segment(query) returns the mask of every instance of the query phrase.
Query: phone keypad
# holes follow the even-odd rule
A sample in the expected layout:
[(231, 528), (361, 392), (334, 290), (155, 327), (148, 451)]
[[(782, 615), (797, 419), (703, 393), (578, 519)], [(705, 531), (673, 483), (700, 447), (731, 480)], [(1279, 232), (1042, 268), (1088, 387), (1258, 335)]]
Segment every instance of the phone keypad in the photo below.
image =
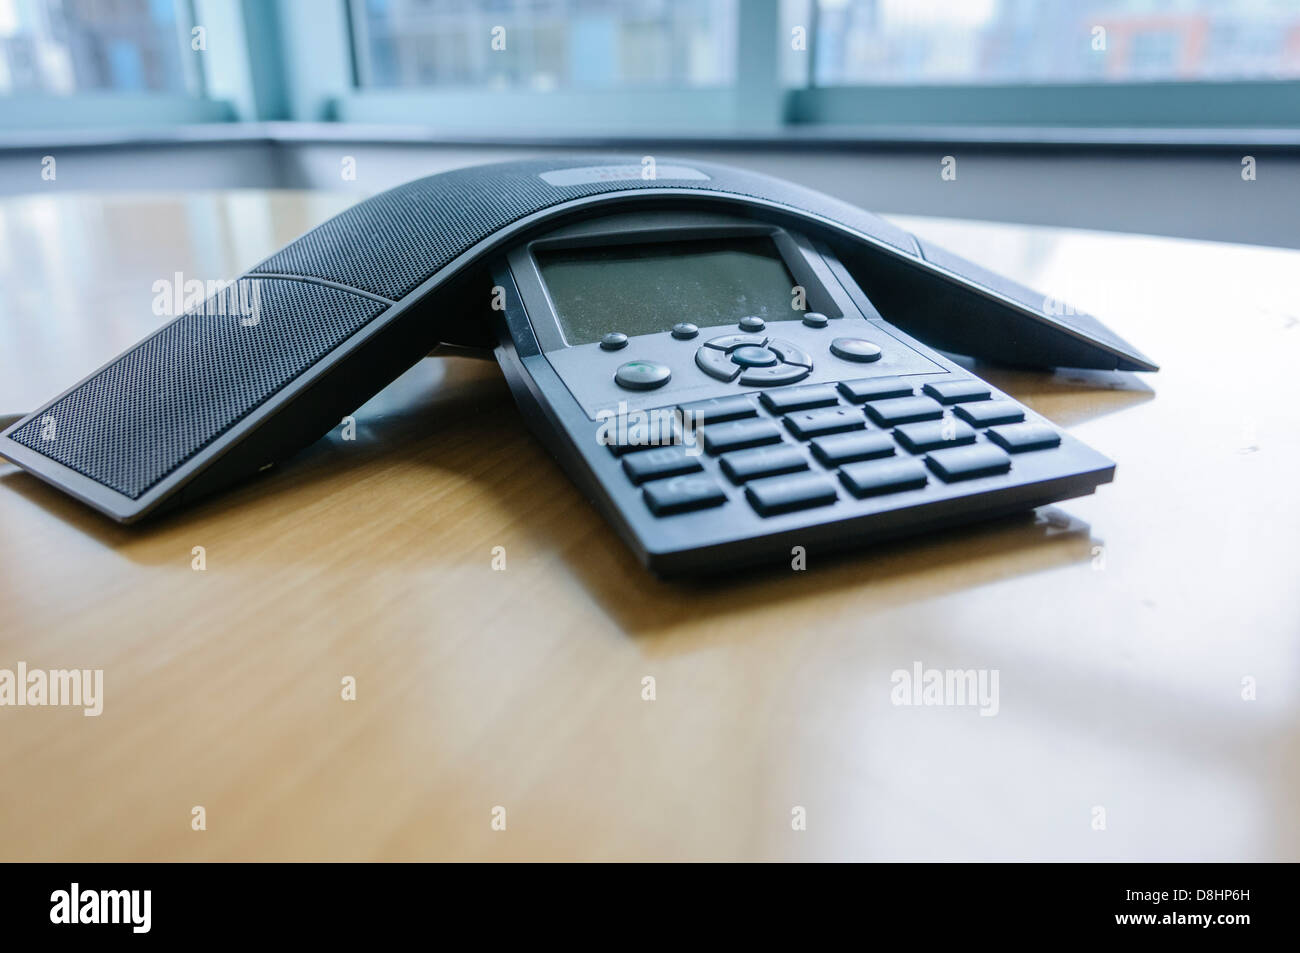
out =
[(950, 484), (1010, 472), (1015, 454), (1059, 447), (1062, 438), (1050, 425), (1024, 421), (1025, 413), (1018, 403), (995, 393), (982, 381), (960, 379), (923, 385), (921, 394), (906, 379), (894, 378), (798, 386), (683, 404), (677, 407), (692, 427), (698, 426), (699, 442), (685, 441), (680, 427), (672, 435), (678, 445), (625, 452), (620, 461), (630, 481), (640, 487), (647, 506), (658, 517), (718, 506), (741, 497), (762, 517), (898, 493), (923, 492), (928, 486)]

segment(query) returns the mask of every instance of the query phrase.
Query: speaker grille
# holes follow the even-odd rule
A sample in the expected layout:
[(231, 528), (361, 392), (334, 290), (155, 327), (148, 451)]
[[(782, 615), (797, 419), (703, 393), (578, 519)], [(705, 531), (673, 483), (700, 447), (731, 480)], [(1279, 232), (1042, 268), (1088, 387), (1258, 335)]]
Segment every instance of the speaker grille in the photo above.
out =
[(243, 279), (206, 301), (200, 309), (179, 318), (129, 351), (11, 434), (13, 440), (135, 500), (387, 307), (364, 296), (314, 284), (287, 280)]
[(785, 204), (846, 223), (914, 255), (915, 250), (908, 233), (873, 215), (807, 189), (756, 174), (699, 163), (686, 163), (708, 172), (709, 179), (613, 179), (576, 185), (551, 185), (539, 177), (542, 172), (583, 165), (639, 165), (639, 161), (605, 156), (583, 159), (523, 161), (449, 171), (401, 185), (340, 213), (261, 263), (253, 272), (314, 276), (399, 300), (465, 251), (503, 227), (536, 212), (572, 199), (611, 192), (669, 188), (706, 189), (752, 198), (780, 195)]

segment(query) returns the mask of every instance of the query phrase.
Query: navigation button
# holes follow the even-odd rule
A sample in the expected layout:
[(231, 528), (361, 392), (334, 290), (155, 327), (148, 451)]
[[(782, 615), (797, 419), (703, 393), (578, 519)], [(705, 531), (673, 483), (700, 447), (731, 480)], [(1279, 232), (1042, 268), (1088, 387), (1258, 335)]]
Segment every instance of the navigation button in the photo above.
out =
[(719, 380), (729, 382), (741, 373), (741, 368), (732, 363), (725, 351), (704, 346), (697, 350), (695, 356), (695, 363), (702, 371)]
[(740, 379), (740, 384), (748, 386), (772, 386), (795, 383), (811, 373), (811, 368), (790, 364), (779, 364), (774, 366), (761, 368), (751, 368), (745, 371)]
[(764, 335), (742, 334), (730, 334), (712, 338), (705, 342), (703, 346), (707, 348), (714, 348), (724, 350), (731, 350), (746, 345), (763, 346), (767, 339)]
[(743, 367), (764, 367), (777, 364), (779, 360), (777, 354), (765, 347), (750, 345), (746, 345), (729, 352), (732, 362)]
[(809, 355), (792, 343), (782, 339), (772, 338), (767, 343), (767, 347), (773, 351), (786, 363), (804, 366), (809, 368), (813, 368), (813, 361)]

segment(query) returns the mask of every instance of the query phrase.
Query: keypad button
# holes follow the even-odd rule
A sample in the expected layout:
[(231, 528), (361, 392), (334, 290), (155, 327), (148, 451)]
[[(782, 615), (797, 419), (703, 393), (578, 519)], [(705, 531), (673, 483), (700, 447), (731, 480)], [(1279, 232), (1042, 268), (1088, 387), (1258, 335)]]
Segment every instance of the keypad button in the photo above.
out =
[(699, 332), (698, 328), (695, 324), (687, 322), (681, 322), (674, 325), (671, 331), (673, 337), (682, 340), (691, 339), (697, 336)]
[(801, 410), (838, 404), (838, 398), (834, 386), (830, 384), (816, 384), (800, 387), (766, 392), (760, 395), (760, 401), (767, 410), (773, 413), (786, 413)]
[(634, 483), (639, 484), (649, 481), (700, 471), (703, 467), (697, 456), (688, 455), (681, 446), (668, 446), (628, 453), (622, 457), (622, 465), (626, 474)]
[(959, 446), (975, 442), (976, 433), (967, 423), (954, 419), (925, 421), (898, 426), (894, 432), (900, 443), (908, 450), (917, 453), (953, 446)]
[(784, 418), (785, 427), (799, 440), (806, 440), (820, 436), (865, 428), (865, 421), (860, 413), (853, 408), (838, 406), (793, 413)]
[(658, 362), (641, 360), (628, 362), (618, 367), (614, 378), (617, 385), (625, 389), (642, 391), (658, 388), (667, 383), (671, 377), (671, 370), (668, 366)]
[(861, 338), (841, 337), (833, 339), (830, 345), (831, 353), (842, 359), (858, 363), (872, 362), (881, 359), (882, 351), (878, 345)]
[(1024, 411), (1012, 400), (990, 400), (960, 404), (955, 407), (955, 413), (976, 427), (981, 428), (1004, 424), (1020, 422), (1024, 420)]
[(718, 454), (750, 447), (781, 442), (782, 438), (781, 430), (775, 422), (767, 419), (752, 419), (720, 423), (705, 427), (703, 431), (704, 448), (711, 454)]
[(748, 386), (774, 386), (791, 384), (803, 379), (811, 372), (810, 368), (791, 364), (779, 364), (771, 367), (745, 369), (740, 378), (740, 384)]
[(773, 338), (768, 341), (767, 347), (778, 354), (782, 361), (789, 364), (793, 364), (811, 368), (813, 364), (811, 357), (805, 352), (792, 343), (782, 339)]
[(612, 455), (620, 457), (625, 454), (657, 447), (676, 446), (682, 443), (682, 430), (675, 421), (670, 427), (662, 430), (654, 428), (644, 428), (633, 425), (623, 428), (623, 434), (618, 433), (619, 428), (602, 426), (597, 432), (597, 440), (607, 446)]
[(761, 346), (765, 344), (767, 339), (764, 335), (744, 334), (730, 334), (712, 338), (704, 343), (703, 347), (724, 350), (729, 350), (748, 345)]
[(695, 474), (674, 477), (669, 479), (646, 484), (643, 489), (643, 497), (652, 513), (658, 517), (719, 505), (727, 500), (725, 492), (716, 480), (706, 474)]
[(839, 472), (841, 482), (857, 497), (861, 498), (923, 487), (929, 481), (925, 467), (920, 460), (909, 458), (899, 459), (877, 460), (846, 464)]
[(827, 327), (829, 320), (826, 315), (818, 312), (806, 312), (802, 318), (803, 324), (809, 327), (818, 329)]
[(738, 366), (732, 363), (726, 352), (705, 346), (698, 349), (695, 355), (695, 362), (698, 368), (714, 378), (724, 381), (731, 381), (740, 374), (742, 369)]
[(761, 317), (755, 316), (745, 316), (740, 319), (739, 326), (741, 330), (749, 333), (761, 331), (765, 328), (765, 322)]
[(765, 347), (752, 345), (745, 345), (730, 352), (730, 358), (732, 362), (743, 367), (764, 367), (777, 364), (780, 360), (777, 354)]
[(984, 476), (1006, 473), (1011, 468), (1011, 458), (999, 448), (986, 443), (937, 450), (927, 455), (925, 459), (930, 468), (946, 482), (952, 482)]
[(758, 408), (749, 398), (742, 396), (732, 396), (695, 401), (678, 405), (677, 409), (684, 414), (689, 413), (698, 424), (715, 423), (758, 416)]
[(789, 444), (770, 447), (760, 447), (727, 454), (721, 458), (721, 468), (733, 482), (740, 484), (753, 479), (794, 472), (808, 469), (808, 461), (800, 449)]
[(991, 392), (990, 387), (981, 381), (970, 379), (964, 380), (949, 380), (926, 383), (923, 388), (924, 393), (944, 404), (952, 404), (969, 401), (981, 401), (989, 399)]
[(990, 428), (988, 435), (990, 439), (1012, 453), (1016, 453), (1058, 447), (1061, 441), (1060, 435), (1051, 428), (1041, 424), (1030, 422)]
[(915, 396), (887, 399), (866, 403), (866, 413), (881, 427), (891, 427), (916, 421), (941, 419), (944, 410), (939, 403), (928, 397)]
[(748, 484), (745, 493), (751, 504), (760, 515), (768, 516), (799, 509), (830, 504), (837, 499), (837, 493), (833, 482), (827, 476), (811, 473), (792, 476), (774, 477), (756, 481)]
[(877, 378), (842, 382), (837, 385), (840, 393), (854, 404), (907, 396), (913, 396), (914, 392), (913, 385), (895, 378)]
[(603, 350), (610, 351), (618, 350), (624, 347), (628, 344), (628, 339), (627, 335), (621, 332), (609, 332), (603, 336), (600, 342), (600, 346)]
[(814, 439), (811, 443), (813, 454), (823, 465), (834, 468), (843, 464), (857, 461), (891, 456), (895, 454), (895, 445), (889, 434), (882, 431), (870, 431), (838, 434)]

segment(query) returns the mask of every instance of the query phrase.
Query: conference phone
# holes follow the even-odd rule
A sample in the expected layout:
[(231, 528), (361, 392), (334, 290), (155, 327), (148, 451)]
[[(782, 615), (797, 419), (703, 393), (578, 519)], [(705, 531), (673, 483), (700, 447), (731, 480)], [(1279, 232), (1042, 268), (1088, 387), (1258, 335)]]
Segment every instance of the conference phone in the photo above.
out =
[(645, 565), (661, 573), (703, 572), (857, 545), (1022, 510), (1087, 493), (1113, 478), (1115, 464), (952, 359), (950, 353), (1023, 366), (1155, 370), (1154, 363), (1089, 315), (1052, 307), (1049, 299), (934, 246), (862, 210), (790, 183), (709, 162), (585, 157), (495, 164), (433, 175), (370, 198), (309, 232), (244, 275), (227, 293), (258, 302), (258, 314), (224, 307), (220, 295), (169, 324), (0, 434), (0, 454), (118, 521), (129, 522), (193, 501), (285, 462), (439, 344), (492, 351), (530, 428)]

